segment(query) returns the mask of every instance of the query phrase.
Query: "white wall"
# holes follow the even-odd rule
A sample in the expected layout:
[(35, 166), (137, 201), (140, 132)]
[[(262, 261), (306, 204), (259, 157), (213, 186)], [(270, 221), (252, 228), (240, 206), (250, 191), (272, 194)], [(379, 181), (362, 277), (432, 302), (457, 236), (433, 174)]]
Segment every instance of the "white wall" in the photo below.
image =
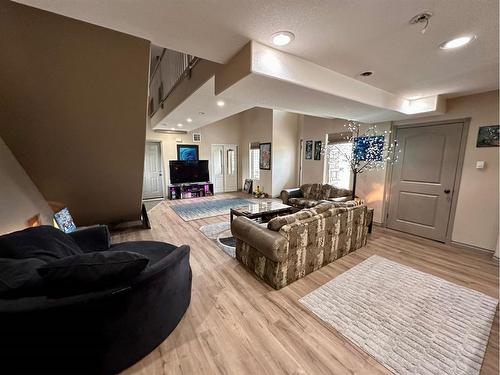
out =
[[(146, 141), (161, 141), (164, 173), (164, 182), (165, 188), (170, 183), (169, 168), (169, 160), (177, 160), (177, 144), (195, 144), (199, 145), (199, 158), (203, 160), (210, 160), (211, 154), (211, 144), (233, 144), (240, 145), (241, 133), (241, 123), (240, 114), (238, 114), (200, 128), (186, 134), (167, 134), (152, 131), (149, 125), (147, 130)], [(201, 133), (202, 140), (199, 144), (192, 141), (192, 133)], [(238, 164), (239, 176), (241, 175), (241, 147), (239, 147)], [(241, 178), (238, 178), (238, 188), (241, 188)]]
[[(241, 123), (242, 128), (241, 133), (242, 136), (241, 141), (242, 179), (248, 178), (249, 174), (249, 147), (250, 143), (255, 142), (264, 143), (273, 141), (273, 111), (274, 110), (256, 107), (249, 110), (242, 112)], [(272, 194), (273, 188), (272, 173), (272, 169), (271, 170), (260, 170), (260, 180), (254, 180), (254, 189), (259, 185), (267, 194)], [(273, 157), (271, 169), (275, 162)]]
[[(384, 200), (385, 170), (379, 171), (367, 171), (359, 174), (356, 186), (356, 195), (364, 199), (370, 207), (374, 208), (374, 222), (381, 223), (383, 214)], [(299, 138), (303, 140), (305, 149), (305, 142), (310, 140), (315, 141), (321, 140), (324, 146), (328, 133), (340, 133), (346, 131), (345, 125), (348, 120), (340, 119), (330, 119), (301, 115), (301, 119), (299, 122)], [(324, 178), (325, 164), (324, 155), (321, 155), (321, 160), (302, 160), (303, 166), (303, 183), (320, 183), (324, 182)], [(390, 122), (376, 124), (378, 129), (382, 132), (390, 129)]]
[(169, 134), (153, 132), (149, 125), (146, 136), (146, 141), (161, 141), (164, 169), (165, 186), (169, 185), (169, 175), (168, 170), (169, 160), (177, 160), (177, 144), (192, 144), (192, 132), (202, 133), (202, 141), (199, 145), (200, 159), (211, 160), (211, 144), (237, 144), (239, 149), (238, 162), (239, 171), (238, 176), (238, 189), (241, 189), (244, 179), (249, 178), (249, 145), (253, 142), (265, 143), (272, 142), (272, 165), (271, 170), (260, 170), (260, 180), (254, 180), (254, 188), (260, 186), (266, 193), (277, 197), (283, 188), (294, 187), (298, 185), (297, 173), (298, 167), (297, 143), (298, 139), (298, 114), (280, 111), (274, 111), (270, 109), (256, 107), (240, 113), (185, 134)]
[[(488, 125), (499, 125), (499, 96), (497, 91), (449, 99), (447, 103), (447, 114), (396, 122), (396, 124), (421, 123), (470, 118), (470, 124), (466, 148), (452, 236), (452, 241), (489, 250), (494, 251), (498, 240), (499, 222), (499, 148), (495, 147), (487, 148), (476, 148), (478, 127)], [(375, 208), (374, 221), (379, 223), (383, 221), (382, 217), (386, 170), (363, 173), (358, 176), (357, 195), (366, 199), (369, 205)], [(338, 120), (326, 119), (308, 116), (303, 116), (300, 122), (299, 137), (304, 140), (322, 140), (327, 133), (341, 131), (346, 120)], [(303, 160), (303, 183), (323, 182), (324, 161)], [(474, 168), (477, 160), (485, 160), (487, 165), (485, 169), (481, 170)], [(376, 124), (382, 130), (389, 129), (390, 123)]]
[[(498, 239), (499, 217), (499, 147), (476, 148), (476, 144), (479, 126), (499, 125), (499, 90), (485, 93), (449, 99), (447, 103), (448, 110), (446, 115), (422, 118), (404, 123), (418, 123), (447, 120), (470, 118), (470, 124), (465, 154), (452, 236), (452, 241), (494, 251)], [(475, 165), (478, 160), (486, 161), (486, 169), (476, 169)]]
[(297, 161), (298, 161), (297, 147), (298, 141), (298, 115), (293, 113), (281, 111), (273, 110), (273, 124), (272, 137), (273, 141), (272, 148), (272, 197), (279, 196), (281, 189), (297, 187), (298, 183), (297, 175), (298, 169)]
[(23, 229), (27, 227), (26, 220), (39, 213), (42, 224), (52, 224), (52, 211), (43, 197), (2, 139), (0, 137), (0, 235), (14, 231)]

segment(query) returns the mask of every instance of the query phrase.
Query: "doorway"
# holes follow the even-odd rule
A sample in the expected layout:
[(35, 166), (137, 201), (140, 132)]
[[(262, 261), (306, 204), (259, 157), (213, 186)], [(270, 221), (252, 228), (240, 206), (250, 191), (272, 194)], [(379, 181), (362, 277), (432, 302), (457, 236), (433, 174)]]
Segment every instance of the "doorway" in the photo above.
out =
[(160, 199), (164, 198), (163, 179), (163, 167), (161, 149), (161, 142), (157, 141), (147, 141), (145, 149), (144, 169), (143, 186), (143, 199)]
[(393, 229), (446, 243), (451, 230), (454, 208), (458, 191), (458, 175), (460, 174), (465, 134), (463, 122), (441, 124), (426, 124), (397, 127), (395, 131), (395, 137), (400, 151), (398, 159), (392, 166), (392, 170), (387, 218), (387, 227)]
[(211, 147), (211, 162), (212, 176), (214, 187), (214, 193), (232, 192), (237, 191), (238, 187), (238, 146), (233, 144), (213, 144)]

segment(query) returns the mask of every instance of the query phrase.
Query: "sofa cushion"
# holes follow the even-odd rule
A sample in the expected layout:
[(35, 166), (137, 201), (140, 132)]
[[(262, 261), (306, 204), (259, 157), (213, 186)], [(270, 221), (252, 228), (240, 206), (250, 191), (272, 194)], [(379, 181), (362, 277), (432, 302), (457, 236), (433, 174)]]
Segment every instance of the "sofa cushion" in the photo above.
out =
[(322, 213), (332, 208), (334, 208), (334, 204), (330, 202), (322, 202), (310, 209), (310, 211), (313, 215), (317, 215)]
[(17, 259), (36, 258), (45, 261), (51, 261), (74, 255), (82, 254), (82, 251), (73, 239), (69, 235), (64, 233), (60, 230), (51, 226), (39, 226), (8, 234), (0, 237), (0, 257)]
[(310, 193), (311, 192), (312, 184), (304, 184), (300, 186), (300, 189), (302, 193), (302, 197), (308, 199), (309, 199)]
[(68, 257), (50, 262), (42, 267), (38, 268), (38, 272), (47, 283), (49, 287), (66, 290), (84, 290), (99, 286), (112, 285), (132, 278), (142, 272), (149, 262), (148, 257), (134, 252), (120, 251), (103, 251), (101, 252), (92, 252)]
[(311, 209), (305, 209), (296, 213), (295, 216), (298, 220), (304, 220), (309, 218), (315, 215), (309, 210)]
[(337, 188), (332, 186), (331, 190), (330, 191), (330, 196), (327, 198), (349, 197), (352, 195), (352, 191), (348, 189)]
[(311, 209), (305, 209), (295, 213), (284, 216), (279, 216), (274, 218), (267, 223), (267, 228), (274, 231), (279, 231), (283, 226), (287, 225), (307, 219), (312, 217), (317, 214)]
[(34, 291), (32, 290), (42, 289), (43, 285), (43, 281), (37, 271), (37, 269), (45, 265), (46, 262), (34, 258), (20, 259), (0, 258), (0, 293), (2, 296), (7, 295), (16, 296), (23, 295), (23, 292)]
[(124, 251), (137, 253), (146, 256), (150, 261), (149, 266), (159, 261), (174, 251), (178, 246), (171, 244), (163, 242), (155, 241), (127, 241), (129, 242), (118, 243), (111, 245), (109, 251)]
[(312, 184), (310, 189), (308, 197), (305, 197), (309, 199), (318, 200), (322, 199), (322, 184)]
[(360, 206), (364, 204), (364, 201), (362, 200), (357, 201), (355, 200), (348, 200), (346, 201), (342, 201), (340, 202), (336, 201), (332, 201), (331, 204), (332, 206), (340, 208), (350, 208)]
[(330, 198), (332, 193), (332, 190), (335, 189), (332, 185), (327, 184), (323, 184), (321, 190), (321, 195), (319, 198), (324, 200)]
[(291, 205), (298, 208), (309, 208), (313, 207), (319, 203), (319, 201), (317, 200), (302, 198), (290, 198), (288, 202)]
[(274, 231), (278, 231), (280, 230), (282, 226), (293, 223), (297, 221), (297, 219), (294, 214), (290, 214), (292, 215), (280, 216), (276, 217), (270, 220), (267, 224), (267, 228)]

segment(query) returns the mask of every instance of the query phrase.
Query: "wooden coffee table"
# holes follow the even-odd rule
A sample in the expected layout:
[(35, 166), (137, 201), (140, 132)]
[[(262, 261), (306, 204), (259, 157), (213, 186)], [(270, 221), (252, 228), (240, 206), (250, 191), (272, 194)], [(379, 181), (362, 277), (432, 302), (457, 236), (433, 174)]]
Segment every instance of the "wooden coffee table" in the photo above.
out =
[(234, 216), (244, 216), (250, 219), (259, 219), (265, 222), (277, 216), (293, 213), (293, 207), (288, 205), (283, 204), (279, 202), (271, 201), (266, 201), (260, 202), (251, 203), (247, 205), (239, 207), (233, 208), (230, 211), (230, 219), (232, 223)]

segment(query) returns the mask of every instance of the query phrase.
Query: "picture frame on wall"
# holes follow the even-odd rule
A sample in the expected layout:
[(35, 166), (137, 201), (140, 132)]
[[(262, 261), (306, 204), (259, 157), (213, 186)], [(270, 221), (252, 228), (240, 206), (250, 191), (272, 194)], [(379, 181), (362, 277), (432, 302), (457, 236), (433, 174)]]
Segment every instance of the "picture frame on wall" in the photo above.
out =
[(243, 190), (245, 192), (249, 194), (251, 194), (253, 190), (253, 180), (251, 179), (245, 179)]
[(198, 145), (194, 145), (178, 144), (177, 147), (177, 158), (179, 161), (194, 160), (199, 160), (199, 147)]
[(321, 159), (322, 141), (315, 141), (314, 144), (314, 160), (321, 160)]
[(311, 140), (309, 140), (305, 142), (305, 159), (310, 160), (312, 159), (313, 153), (313, 141)]
[(499, 130), (499, 125), (493, 125), (491, 126), (485, 126), (479, 127), (477, 140), (476, 147), (500, 147)]
[(271, 168), (271, 143), (260, 143), (259, 146), (260, 155), (259, 164), (259, 168), (263, 170), (270, 170)]

